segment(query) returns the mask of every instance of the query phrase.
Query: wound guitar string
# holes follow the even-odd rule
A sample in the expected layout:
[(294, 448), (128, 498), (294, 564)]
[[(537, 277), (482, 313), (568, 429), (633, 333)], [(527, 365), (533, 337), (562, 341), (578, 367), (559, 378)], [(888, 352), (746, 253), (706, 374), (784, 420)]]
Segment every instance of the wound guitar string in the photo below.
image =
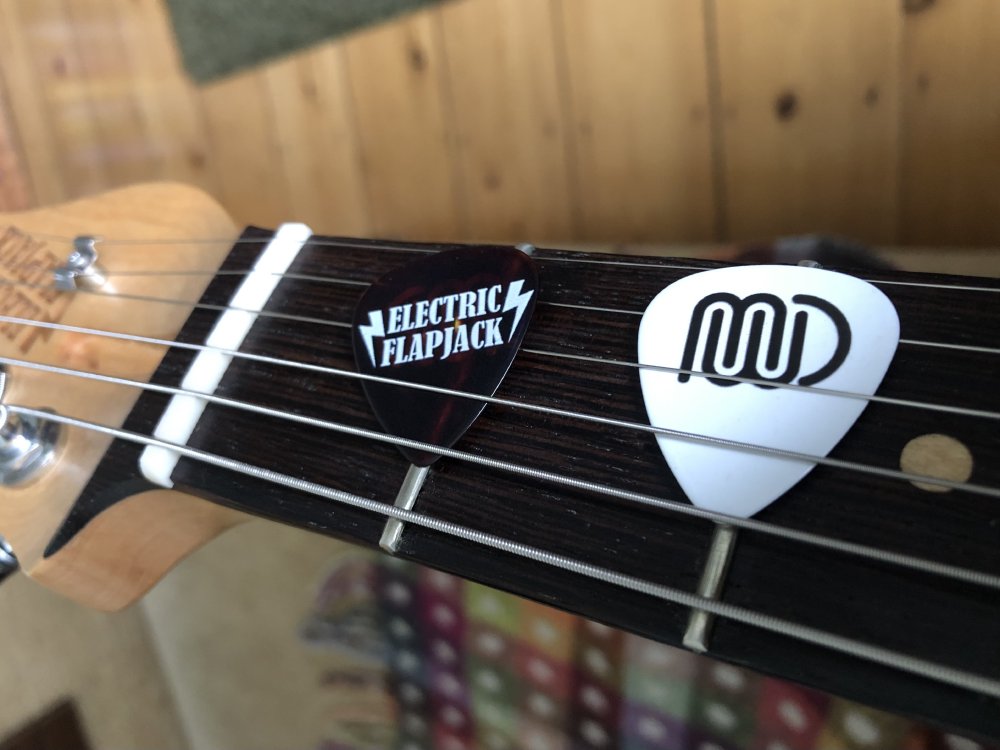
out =
[(50, 418), (61, 424), (90, 430), (127, 441), (177, 452), (189, 458), (225, 469), (433, 530), (495, 549), (687, 607), (841, 652), (848, 655), (895, 668), (992, 697), (1000, 699), (1000, 681), (973, 673), (831, 633), (823, 630), (640, 579), (491, 534), (313, 483), (178, 444), (104, 425), (24, 407), (8, 407), (13, 413), (40, 418)]
[[(451, 523), (222, 457), (100, 424), (12, 405), (11, 412), (31, 415), (137, 443), (160, 446), (198, 460), (428, 528), (643, 593), (866, 659), (999, 698), (1000, 682), (778, 618), (628, 576)], [(85, 377), (142, 389), (193, 396), (223, 405), (357, 435), (364, 438), (422, 449), (503, 471), (727, 524), (992, 588), (1000, 588), (1000, 577), (976, 571), (748, 519), (738, 519), (687, 505), (484, 457), (340, 424), (201, 393), (9, 358), (0, 358), (6, 364), (44, 370), (71, 377)], [(726, 447), (770, 454), (909, 481), (918, 481), (998, 497), (1000, 489), (941, 479), (721, 440)], [(421, 388), (516, 408), (525, 408), (673, 436), (670, 430), (519, 402), (386, 379), (395, 385)], [(0, 315), (3, 322), (139, 341), (168, 347), (207, 348), (202, 346)], [(833, 391), (829, 394), (886, 402), (901, 406), (947, 410), (966, 415), (996, 419), (997, 413), (980, 410)], [(360, 379), (360, 373), (233, 351), (234, 356)], [(312, 244), (429, 253), (437, 250), (386, 244), (330, 240)], [(703, 267), (569, 258), (536, 258), (540, 262), (575, 262), (699, 270)], [(226, 306), (140, 296), (102, 294), (148, 302), (227, 310)], [(949, 343), (902, 340), (901, 344), (962, 349), (979, 353), (1000, 354), (1000, 350)], [(997, 292), (995, 288), (927, 283), (876, 281), (872, 282), (970, 291)], [(525, 349), (536, 354), (640, 368), (637, 363)], [(349, 323), (271, 313), (275, 317), (351, 329)], [(652, 368), (704, 377), (721, 377), (738, 382), (755, 382), (751, 379), (656, 366)], [(172, 272), (147, 271), (119, 275), (223, 275), (208, 271)], [(367, 282), (300, 275), (307, 279), (367, 287)], [(550, 303), (554, 305), (635, 315), (634, 311)], [(708, 436), (683, 434), (676, 437), (713, 442)], [(192, 244), (190, 240), (142, 244)], [(251, 271), (234, 271), (225, 275), (245, 275)], [(804, 387), (775, 382), (776, 387)], [(110, 244), (138, 243), (127, 241), (106, 241)], [(192, 242), (234, 242), (230, 239)], [(826, 390), (809, 387), (815, 394)]]
[[(574, 411), (425, 384), (405, 381), (330, 367), (316, 366), (322, 373), (436, 393), (514, 408), (543, 413), (610, 426), (667, 436), (675, 439), (733, 449), (756, 454), (818, 464), (861, 473), (964, 490), (970, 493), (1000, 498), (1000, 489), (969, 483), (816, 455), (732, 440)], [(167, 341), (100, 330), (1, 316), (0, 321), (37, 327), (64, 330), (112, 338), (125, 338), (146, 343), (169, 345)], [(213, 351), (237, 358), (255, 359), (285, 366), (301, 366), (307, 363), (269, 358), (206, 345), (172, 344), (177, 348), (188, 348)], [(30, 366), (35, 364), (24, 360), (0, 357), (0, 362)], [(727, 376), (688, 370), (684, 372), (704, 377), (722, 379)], [(200, 398), (207, 395), (199, 391), (191, 391)], [(832, 391), (832, 395), (843, 395), (838, 391)], [(653, 369), (646, 366), (636, 365), (642, 369)]]

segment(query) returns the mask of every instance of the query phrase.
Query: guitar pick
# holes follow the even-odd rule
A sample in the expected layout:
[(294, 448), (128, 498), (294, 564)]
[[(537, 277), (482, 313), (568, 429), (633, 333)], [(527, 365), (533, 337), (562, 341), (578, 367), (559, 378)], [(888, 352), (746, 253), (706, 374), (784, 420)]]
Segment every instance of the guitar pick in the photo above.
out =
[[(517, 353), (533, 311), (538, 285), (537, 271), (528, 255), (514, 248), (472, 247), (440, 252), (422, 258), (382, 276), (361, 297), (354, 317), (353, 338), (355, 358), (359, 372), (487, 396), (494, 394)], [(485, 407), (485, 402), (371, 381), (361, 382), (378, 421), (393, 435), (449, 448), (464, 434)], [(400, 447), (404, 456), (416, 466), (427, 466), (440, 457), (435, 453)]]
[[(692, 274), (668, 286), (653, 299), (643, 315), (638, 334), (638, 358), (641, 366), (660, 366), (870, 395), (876, 393), (899, 342), (899, 320), (893, 305), (879, 289), (852, 276), (814, 268), (787, 266), (740, 266)], [(822, 393), (641, 368), (640, 379), (649, 420), (653, 426), (825, 457), (850, 429), (867, 405), (867, 400)], [(658, 444), (679, 483), (694, 505), (735, 516), (749, 517), (777, 499), (806, 475), (816, 464), (657, 435)]]

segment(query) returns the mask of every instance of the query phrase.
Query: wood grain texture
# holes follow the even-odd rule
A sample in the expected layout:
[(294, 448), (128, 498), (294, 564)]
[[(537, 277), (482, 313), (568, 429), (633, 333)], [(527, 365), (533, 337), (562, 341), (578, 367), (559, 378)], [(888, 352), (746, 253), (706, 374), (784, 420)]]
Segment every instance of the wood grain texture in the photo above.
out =
[(60, 173), (62, 165), (55, 124), (50, 116), (47, 104), (47, 96), (36, 73), (30, 22), (21, 16), (22, 4), (12, 0), (3, 0), (0, 4), (0, 43), (5, 51), (2, 60), (3, 74), (11, 112), (18, 130), (22, 135), (21, 145), (24, 162), (31, 175), (37, 198), (41, 203), (55, 203), (68, 197), (68, 191)]
[(94, 130), (93, 159), (104, 167), (104, 188), (125, 186), (143, 180), (156, 173), (159, 163), (156, 151), (137, 103), (128, 52), (125, 43), (125, 24), (119, 16), (117, 7), (106, 0), (73, 0), (66, 4), (72, 37), (66, 41), (71, 44), (79, 58), (81, 87), (89, 103)]
[(24, 46), (33, 74), (34, 84), (41, 93), (44, 104), (44, 117), (48, 120), (54, 137), (50, 143), (58, 157), (58, 176), (64, 187), (66, 197), (74, 197), (98, 192), (109, 185), (107, 165), (100, 156), (100, 136), (90, 95), (87, 76), (79, 51), (67, 3), (63, 0), (43, 0), (37, 3), (14, 3), (21, 33), (26, 37)]
[(527, 241), (565, 239), (573, 235), (573, 212), (566, 130), (556, 58), (560, 48), (554, 45), (553, 4), (550, 0), (483, 0), (443, 5), (440, 15), (458, 135), (459, 153), (468, 218), (468, 234), (483, 240), (520, 237)]
[(455, 131), (447, 86), (439, 27), (434, 15), (427, 12), (361, 34), (346, 42), (349, 77), (355, 107), (372, 231), (377, 236), (445, 239), (465, 232), (463, 199), (455, 156)]
[(713, 237), (713, 204), (704, 19), (701, 3), (690, 0), (668, 3), (652, 0), (615, 3), (608, 0), (558, 0), (559, 15), (566, 53), (569, 91), (574, 130), (575, 180), (580, 202), (580, 237), (615, 241), (668, 240), (704, 240)]
[(272, 225), (303, 215), (323, 231), (417, 238), (523, 240), (527, 237), (613, 242), (760, 238), (793, 232), (829, 231), (883, 243), (997, 245), (998, 95), (991, 76), (997, 65), (997, 8), (991, 0), (939, 0), (918, 13), (905, 13), (898, 0), (674, 0), (509, 0), (459, 0), (413, 14), (334, 44), (324, 44), (204, 89), (196, 88), (181, 70), (169, 20), (162, 0), (0, 0), (0, 71), (17, 135), (18, 154), (39, 204), (50, 204), (135, 179), (179, 179), (207, 189), (243, 221)]
[[(173, 340), (187, 316), (189, 307), (114, 297), (114, 293), (197, 301), (211, 276), (112, 276), (99, 295), (56, 293), (50, 286), (50, 271), (68, 257), (72, 246), (58, 237), (105, 233), (141, 241), (100, 247), (100, 263), (119, 272), (203, 268), (212, 273), (228, 252), (228, 244), (169, 244), (170, 255), (163, 254), (163, 245), (141, 243), (142, 238), (177, 240), (233, 233), (232, 221), (210, 197), (189, 187), (154, 183), (46, 209), (0, 216), (0, 310), (4, 315)], [(0, 532), (10, 542), (25, 572), (73, 599), (101, 609), (117, 609), (132, 602), (161, 576), (164, 564), (170, 566), (191, 549), (213, 537), (233, 519), (197, 500), (172, 497), (170, 514), (176, 513), (173, 531), (150, 520), (149, 511), (158, 509), (164, 498), (141, 498), (125, 503), (97, 527), (63, 555), (44, 559), (44, 550), (109, 445), (109, 439), (95, 433), (63, 430), (54, 467), (26, 484), (4, 488), (0, 514)], [(7, 322), (0, 327), (0, 354), (6, 357), (133, 378), (149, 378), (163, 357), (163, 346), (44, 329)], [(137, 395), (108, 383), (82, 380), (69, 386), (52, 374), (12, 366), (4, 403), (31, 407), (43, 404), (59, 413), (121, 425)]]
[(0, 77), (0, 212), (11, 212), (24, 209), (31, 205), (33, 199), (28, 175), (21, 158), (16, 129), (8, 104), (8, 97)]
[(367, 234), (370, 229), (358, 148), (359, 144), (350, 97), (342, 46), (328, 46), (272, 64), (264, 70), (265, 96), (273, 103), (272, 112), (285, 183), (288, 187), (289, 220), (305, 221), (317, 232), (346, 235)]
[(731, 237), (737, 240), (811, 232), (841, 233), (874, 243), (892, 243), (895, 238), (900, 13), (898, 0), (853, 0), (838, 3), (785, 0), (713, 0), (716, 17), (727, 220)]
[[(218, 195), (219, 184), (216, 172), (217, 157), (209, 146), (200, 100), (194, 87), (181, 68), (163, 3), (158, 0), (102, 0), (113, 3), (125, 47), (130, 90), (148, 137), (148, 147), (156, 161), (153, 171), (142, 177), (175, 180), (196, 186)], [(115, 70), (112, 74), (121, 75), (122, 70)]]
[[(744, 531), (725, 588), (726, 602), (983, 675), (997, 674), (1000, 614), (994, 590)], [(615, 499), (597, 492), (446, 457), (435, 465), (415, 507), (421, 513), (650, 581), (691, 592), (696, 587), (713, 529), (711, 523)], [(668, 259), (627, 258), (628, 265), (595, 265), (596, 256), (542, 250), (536, 256), (542, 278), (539, 303), (522, 350), (497, 394), (501, 397), (639, 423), (646, 421), (635, 369), (597, 362), (576, 368), (545, 353), (582, 353), (610, 360), (633, 361), (638, 316), (648, 299), (675, 278), (718, 264), (687, 260), (680, 269)], [(819, 466), (758, 517), (768, 523), (989, 572), (1000, 570), (994, 499), (966, 492), (928, 493), (905, 481)], [(456, 447), (462, 451), (670, 500), (684, 497), (651, 436), (640, 431), (491, 404)], [(731, 621), (717, 621), (709, 654), (888, 709), (993, 736), (1000, 735), (997, 701)], [(211, 403), (189, 443), (192, 447), (384, 503), (392, 502), (408, 464), (392, 445)], [(685, 608), (412, 525), (405, 530), (400, 555), (672, 644), (679, 644), (689, 614)], [(183, 457), (172, 477), (179, 487), (233, 508), (370, 546), (376, 545), (385, 522), (382, 516)], [(831, 455), (865, 465), (897, 467), (903, 447), (916, 436), (935, 431), (957, 437), (977, 456), (971, 481), (993, 487), (1000, 485), (1000, 466), (988, 459), (1000, 450), (1000, 440), (986, 419), (873, 402)], [(380, 432), (358, 383), (275, 364), (234, 360), (216, 394), (227, 398)], [(982, 354), (902, 345), (879, 391), (887, 397), (999, 410), (1000, 401)], [(884, 284), (902, 319), (902, 338), (988, 346), (998, 334), (1000, 319), (985, 302), (993, 293)], [(243, 351), (354, 370), (350, 334), (341, 327), (261, 316), (245, 342)], [(359, 242), (337, 245), (309, 244), (293, 264), (293, 273), (366, 281), (406, 262), (411, 253)], [(330, 322), (350, 320), (360, 291), (354, 286), (288, 279), (279, 286), (266, 309), (287, 315), (322, 315)], [(139, 447), (116, 440), (59, 537), (63, 541), (108, 504), (134, 476)], [(127, 429), (148, 435), (167, 402), (163, 394), (145, 393), (126, 423)], [(176, 386), (189, 366), (190, 351), (170, 349), (154, 381)], [(203, 342), (218, 313), (198, 308), (179, 336), (183, 341)], [(259, 250), (254, 229), (226, 260), (225, 269), (247, 268)], [(238, 280), (220, 275), (206, 291), (205, 302), (225, 305)], [(586, 312), (561, 306), (599, 304), (607, 310)], [(961, 280), (932, 275), (918, 280), (953, 284)], [(977, 280), (975, 284), (997, 289), (997, 282)], [(888, 276), (869, 272), (875, 283)]]
[(1000, 241), (1000, 181), (997, 177), (1000, 160), (1000, 88), (997, 84), (997, 72), (1000, 68), (1000, 5), (986, 0), (936, 2), (925, 11), (907, 16), (904, 24), (902, 151), (900, 197), (900, 239), (907, 243), (962, 243), (974, 245), (997, 245)]
[(199, 91), (205, 118), (209, 149), (220, 166), (218, 171), (221, 199), (227, 210), (240, 223), (262, 222), (259, 217), (266, 216), (269, 224), (278, 225), (291, 214), (291, 204), (285, 171), (275, 159), (275, 155), (281, 153), (263, 73), (250, 70), (204, 87)]

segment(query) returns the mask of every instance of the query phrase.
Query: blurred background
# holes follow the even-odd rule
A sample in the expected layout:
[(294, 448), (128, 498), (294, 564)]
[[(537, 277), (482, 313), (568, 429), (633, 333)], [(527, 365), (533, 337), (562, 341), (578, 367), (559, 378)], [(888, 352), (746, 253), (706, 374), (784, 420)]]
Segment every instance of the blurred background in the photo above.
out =
[[(321, 233), (428, 240), (494, 240), (616, 248), (720, 245), (809, 232), (840, 233), (874, 245), (909, 248), (892, 257), (930, 258), (939, 270), (982, 271), (1000, 240), (1000, 2), (989, 0), (465, 0), (420, 4), (420, 9), (299, 49), (280, 32), (292, 24), (272, 1), (273, 16), (241, 18), (239, 2), (217, 17), (189, 2), (161, 0), (0, 0), (0, 212), (49, 204), (144, 180), (172, 179), (198, 185), (216, 197), (239, 222), (268, 226), (299, 219)], [(348, 551), (331, 540), (254, 521), (231, 532), (184, 563), (139, 606), (113, 617), (85, 611), (16, 576), (0, 588), (0, 748), (41, 747), (19, 731), (65, 699), (62, 729), (74, 723), (92, 748), (256, 748), (333, 746), (338, 719), (383, 711), (353, 656), (305, 646), (299, 635), (330, 569)], [(824, 748), (912, 747), (899, 721), (870, 712), (866, 732), (828, 735)], [(215, 55), (228, 37), (251, 40), (235, 56)], [(969, 750), (978, 744), (936, 735), (934, 747)]]
[[(270, 225), (296, 218), (320, 232), (430, 239), (685, 243), (756, 239), (801, 232), (834, 232), (881, 245), (984, 246), (1000, 242), (1000, 5), (993, 0), (465, 0), (439, 4), (198, 86), (183, 70), (167, 9), (161, 0), (3, 0), (0, 5), (0, 204), (7, 209), (54, 202), (141, 180), (169, 178), (197, 184), (218, 197), (240, 222)], [(212, 72), (210, 42), (225, 46), (225, 28), (248, 13), (214, 16), (173, 0), (193, 69)], [(294, 13), (275, 12), (252, 27), (232, 26), (230, 36), (256, 32), (266, 53), (265, 38), (295, 23)]]

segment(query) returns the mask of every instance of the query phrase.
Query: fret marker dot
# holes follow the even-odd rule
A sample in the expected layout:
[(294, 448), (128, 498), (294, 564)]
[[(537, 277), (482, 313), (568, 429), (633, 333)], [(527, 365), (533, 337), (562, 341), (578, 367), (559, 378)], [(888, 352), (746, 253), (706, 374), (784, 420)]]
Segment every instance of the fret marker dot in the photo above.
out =
[[(922, 435), (909, 441), (904, 448), (900, 457), (900, 466), (903, 471), (958, 482), (965, 482), (970, 478), (973, 467), (973, 457), (967, 447), (955, 438), (941, 434), (934, 433)], [(911, 484), (922, 490), (941, 493), (950, 491), (951, 488), (915, 481)]]

